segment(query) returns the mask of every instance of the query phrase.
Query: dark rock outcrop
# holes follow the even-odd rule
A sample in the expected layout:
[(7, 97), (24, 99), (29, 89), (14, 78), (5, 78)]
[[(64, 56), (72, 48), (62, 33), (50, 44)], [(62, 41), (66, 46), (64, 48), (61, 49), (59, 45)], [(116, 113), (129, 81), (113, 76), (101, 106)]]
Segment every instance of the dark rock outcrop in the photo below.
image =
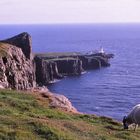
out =
[(96, 54), (87, 55), (89, 54), (84, 55), (80, 55), (79, 58), (81, 61), (82, 59), (82, 63), (83, 65), (82, 66), (84, 70), (93, 69), (97, 69), (98, 68), (110, 66), (109, 59), (112, 58), (113, 58), (113, 54), (98, 53), (94, 53)]
[(28, 33), (24, 32), (20, 34), (8, 39), (0, 41), (2, 42), (10, 44), (15, 46), (21, 48), (23, 52), (26, 57), (27, 58), (31, 60), (33, 58), (32, 53), (32, 48), (31, 37)]
[(49, 83), (55, 79), (59, 79), (65, 76), (72, 75), (80, 75), (84, 70), (101, 68), (102, 67), (110, 66), (109, 59), (114, 56), (110, 54), (101, 53), (89, 54), (71, 53), (54, 53), (52, 54), (38, 54), (35, 56), (36, 70), (36, 75), (37, 83), (39, 83), (39, 85), (45, 85)]
[(82, 71), (82, 63), (80, 59), (78, 58), (63, 58), (61, 59), (53, 60), (50, 62), (54, 61), (55, 62), (57, 66), (58, 72), (59, 73), (65, 76), (70, 75), (80, 75)]
[(29, 34), (24, 33), (4, 41), (0, 41), (0, 86), (4, 88), (8, 88), (20, 90), (23, 90), (34, 87), (36, 86), (35, 75), (35, 70), (32, 58), (30, 36), (27, 35)]
[(73, 107), (71, 103), (65, 96), (56, 94), (53, 94), (48, 91), (46, 87), (45, 88), (41, 87), (37, 87), (37, 84), (42, 86), (46, 85), (55, 79), (59, 79), (65, 77), (63, 76), (72, 75), (79, 75), (85, 70), (91, 69), (100, 68), (103, 66), (108, 66), (110, 65), (108, 61), (114, 55), (110, 54), (100, 53), (92, 54), (68, 53), (58, 54), (58, 53), (51, 55), (47, 54), (37, 55), (33, 58), (32, 52), (31, 39), (30, 35), (27, 33), (22, 33), (14, 37), (4, 40), (0, 41), (0, 88), (9, 88), (19, 90), (28, 90), (33, 92), (37, 91), (37, 95), (39, 92), (43, 97), (48, 98), (49, 98), (50, 101), (49, 106), (55, 108), (60, 108), (67, 111), (75, 113), (79, 112)]
[(69, 57), (63, 58), (49, 59), (45, 59), (44, 57), (44, 59), (38, 56), (36, 56), (35, 59), (34, 58), (37, 67), (36, 68), (36, 79), (38, 84), (41, 85), (45, 85), (49, 83), (55, 79), (60, 79), (64, 77), (64, 76), (73, 75), (80, 75), (83, 70), (82, 67), (82, 61), (78, 58), (67, 58)]
[(58, 74), (57, 64), (54, 62), (50, 62), (45, 60), (38, 57), (34, 57), (36, 58), (34, 59), (36, 64), (36, 80), (39, 85), (45, 85), (49, 83), (49, 82), (54, 80), (55, 78), (58, 79), (59, 79), (63, 77), (59, 72)]
[(64, 77), (64, 76), (75, 75), (79, 75), (84, 71), (89, 69), (93, 69), (100, 68), (103, 66), (108, 66), (110, 65), (108, 61), (112, 56), (111, 54), (100, 53), (88, 54), (74, 53), (76, 52), (70, 53), (64, 53), (42, 54), (37, 54), (33, 60), (31, 41), (31, 36), (27, 33), (25, 32), (18, 35), (8, 39), (0, 41), (0, 86), (15, 89), (26, 89), (31, 88), (36, 86), (36, 81), (38, 85), (46, 85), (56, 79), (60, 79)]

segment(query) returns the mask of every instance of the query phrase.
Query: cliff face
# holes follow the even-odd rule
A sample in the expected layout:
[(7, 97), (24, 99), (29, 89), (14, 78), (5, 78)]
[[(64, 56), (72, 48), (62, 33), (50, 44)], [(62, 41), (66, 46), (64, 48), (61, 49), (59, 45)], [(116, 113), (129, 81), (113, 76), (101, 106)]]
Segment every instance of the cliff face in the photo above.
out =
[(29, 34), (24, 32), (18, 35), (8, 39), (0, 41), (0, 81), (1, 87), (3, 87), (15, 89), (26, 89), (31, 88), (36, 86), (36, 81), (38, 85), (46, 85), (56, 79), (59, 79), (69, 75), (79, 75), (85, 70), (91, 69), (100, 68), (103, 66), (109, 66), (108, 60), (113, 56), (103, 53), (88, 54), (74, 53), (63, 53), (45, 54), (37, 55), (33, 58), (32, 54), (31, 37)]
[[(20, 90), (23, 90), (36, 86), (34, 69), (34, 65), (32, 60), (32, 56), (31, 49), (29, 44), (30, 40), (30, 36), (28, 34), (24, 33), (17, 36), (13, 37), (13, 41), (10, 39), (4, 41), (0, 41), (0, 86), (4, 88), (8, 88)], [(24, 45), (26, 46), (24, 49)], [(17, 39), (17, 43), (16, 41)]]
[(103, 67), (110, 66), (109, 59), (113, 57), (113, 54), (107, 55), (109, 54), (96, 53), (98, 54), (88, 55), (80, 55), (79, 58), (82, 62), (82, 66), (84, 70), (93, 69), (97, 69)]
[(72, 75), (80, 75), (83, 71), (88, 69), (90, 68), (94, 69), (95, 68), (99, 68), (103, 66), (107, 66), (109, 65), (108, 61), (112, 56), (113, 55), (99, 54), (85, 55), (78, 53), (62, 53), (58, 54), (58, 53), (51, 55), (45, 54), (41, 55), (37, 55), (33, 58), (32, 54), (31, 39), (30, 35), (26, 33), (23, 33), (11, 38), (8, 38), (10, 39), (0, 41), (0, 88), (9, 88), (19, 90), (27, 90), (27, 89), (33, 92), (34, 91), (43, 95), (43, 97), (48, 98), (50, 102), (49, 103), (50, 107), (62, 108), (62, 109), (67, 111), (76, 113), (77, 111), (72, 105), (67, 98), (61, 95), (49, 93), (46, 87), (38, 87), (37, 88), (36, 83), (41, 86), (46, 85), (55, 79), (59, 79), (65, 77), (63, 76)]
[(60, 73), (65, 76), (70, 75), (80, 75), (82, 71), (82, 63), (79, 58), (61, 58), (63, 59), (59, 59), (55, 60), (55, 61), (57, 65), (58, 73)]
[(36, 70), (36, 75), (37, 83), (39, 83), (39, 85), (45, 85), (54, 80), (55, 79), (59, 79), (69, 75), (79, 75), (84, 71), (90, 69), (95, 69), (107, 66), (111, 66), (110, 65), (108, 60), (114, 55), (110, 54), (97, 53), (95, 54), (88, 54), (72, 53), (54, 53), (52, 54), (38, 54), (35, 56)]
[(58, 71), (57, 66), (55, 62), (51, 62), (45, 61), (45, 60), (38, 57), (34, 57), (36, 58), (34, 59), (36, 64), (36, 80), (38, 84), (42, 86), (43, 85), (45, 85), (51, 81), (52, 81), (56, 78), (58, 79), (62, 77), (62, 75), (58, 73)]
[(15, 46), (21, 48), (26, 58), (31, 59), (29, 60), (33, 59), (32, 52), (32, 48), (31, 37), (28, 33), (24, 32), (11, 38), (5, 39), (7, 40), (2, 40), (1, 42), (10, 44)]
[(38, 84), (41, 85), (45, 85), (54, 80), (55, 79), (60, 79), (64, 77), (64, 76), (71, 75), (80, 75), (82, 71), (82, 62), (78, 59), (80, 58), (67, 58), (69, 57), (63, 58), (49, 59), (38, 57), (40, 56), (36, 56), (35, 58), (35, 62), (37, 67), (36, 68), (36, 79)]

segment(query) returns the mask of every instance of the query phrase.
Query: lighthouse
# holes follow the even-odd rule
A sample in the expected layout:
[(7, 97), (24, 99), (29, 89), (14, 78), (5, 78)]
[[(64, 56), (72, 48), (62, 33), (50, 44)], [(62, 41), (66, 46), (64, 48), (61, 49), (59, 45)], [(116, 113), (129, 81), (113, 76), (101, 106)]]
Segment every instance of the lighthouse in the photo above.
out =
[(100, 53), (104, 54), (105, 53), (103, 49), (103, 48), (102, 46), (99, 52)]

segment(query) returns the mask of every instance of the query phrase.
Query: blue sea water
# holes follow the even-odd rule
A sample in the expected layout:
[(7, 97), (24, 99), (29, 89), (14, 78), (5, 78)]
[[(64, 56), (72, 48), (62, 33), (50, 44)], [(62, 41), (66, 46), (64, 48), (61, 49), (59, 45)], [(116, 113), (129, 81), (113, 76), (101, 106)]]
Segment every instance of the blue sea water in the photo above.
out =
[(104, 68), (97, 70), (93, 70), (87, 71), (87, 73), (80, 76), (75, 76), (67, 77), (60, 81), (54, 84), (47, 86), (51, 91), (62, 94), (68, 97), (75, 107), (80, 111), (85, 113), (101, 115), (109, 116), (119, 120), (121, 120), (123, 116), (127, 114), (134, 105), (140, 103), (140, 25), (138, 24), (85, 24), (77, 25), (0, 25), (0, 40), (13, 36), (22, 32), (26, 32), (30, 33), (32, 37), (33, 49), (33, 53), (40, 52), (71, 52), (75, 51), (82, 52), (87, 52), (93, 50), (98, 50), (102, 46), (107, 53), (114, 53), (115, 57), (110, 61), (111, 65), (110, 67)]

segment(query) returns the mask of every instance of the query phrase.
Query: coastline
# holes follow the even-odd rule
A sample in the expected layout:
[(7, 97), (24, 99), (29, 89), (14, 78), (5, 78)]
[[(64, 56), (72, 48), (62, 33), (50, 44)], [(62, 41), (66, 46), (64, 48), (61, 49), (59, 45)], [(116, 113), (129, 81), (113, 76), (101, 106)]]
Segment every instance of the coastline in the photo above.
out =
[[(100, 140), (98, 139), (104, 140), (113, 139), (111, 140), (126, 139), (132, 139), (138, 140), (139, 133), (137, 131), (135, 134), (128, 131), (123, 130), (121, 122), (119, 122), (111, 118), (107, 117), (94, 115), (84, 114), (78, 111), (65, 96), (52, 93), (45, 87), (52, 79), (60, 79), (65, 76), (74, 75), (80, 75), (88, 70), (88, 68), (95, 69), (110, 65), (108, 61), (113, 55), (110, 55), (102, 53), (86, 55), (71, 56), (71, 55), (66, 56), (62, 55), (60, 57), (56, 56), (52, 58), (47, 59), (43, 56), (39, 57), (39, 65), (35, 65), (35, 61), (32, 52), (31, 37), (28, 33), (23, 33), (12, 38), (6, 40), (0, 41), (0, 87), (2, 88), (0, 91), (0, 125), (2, 126), (0, 129), (0, 139), (23, 140), (21, 139), (30, 140), (46, 140), (44, 139), (53, 140), (88, 140)], [(36, 81), (36, 68), (40, 69), (42, 73), (38, 73), (38, 77), (46, 78), (41, 80), (42, 84)], [(70, 64), (68, 69), (63, 69), (66, 64)]]
[(86, 73), (88, 69), (100, 69), (101, 67), (105, 67), (110, 66), (109, 59), (113, 58), (115, 56), (112, 54), (107, 54), (103, 51), (103, 47), (100, 52), (91, 52), (84, 54), (78, 52), (56, 53), (35, 54), (35, 56), (33, 56), (32, 49), (31, 37), (28, 33), (24, 32), (8, 39), (0, 41), (0, 45), (1, 49), (0, 48), (1, 57), (0, 64), (2, 69), (1, 70), (1, 74), (0, 87), (3, 89), (23, 90), (27, 90), (38, 91), (38, 93), (42, 93), (46, 96), (50, 96), (51, 94), (51, 100), (52, 100), (51, 104), (53, 104), (52, 106), (56, 107), (65, 108), (70, 111), (74, 112), (78, 112), (72, 105), (68, 99), (65, 96), (61, 95), (53, 94), (47, 91), (49, 89), (42, 87), (60, 80), (66, 76), (75, 75), (79, 75), (84, 74)]

